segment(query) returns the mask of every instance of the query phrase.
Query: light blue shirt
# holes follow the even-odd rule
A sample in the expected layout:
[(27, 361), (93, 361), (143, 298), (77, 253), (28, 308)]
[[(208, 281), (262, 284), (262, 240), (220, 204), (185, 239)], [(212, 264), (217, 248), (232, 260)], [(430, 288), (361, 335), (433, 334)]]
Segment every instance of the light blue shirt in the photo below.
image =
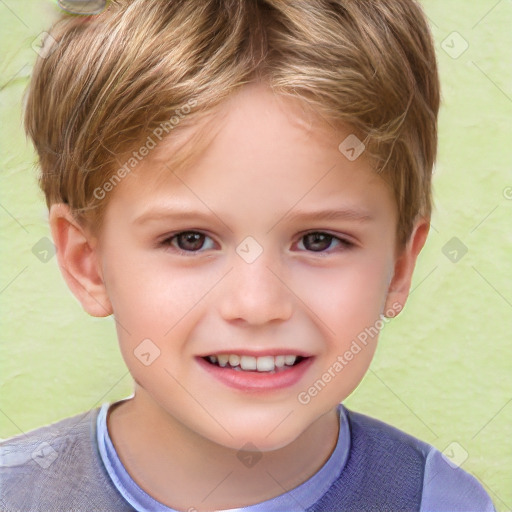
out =
[[(426, 458), (422, 499), (420, 512), (495, 512), (492, 502), (479, 482), (472, 476), (458, 467), (453, 467), (436, 448), (432, 447)], [(302, 512), (320, 500), (344, 469), (350, 450), (350, 434), (347, 417), (341, 404), (338, 408), (340, 429), (336, 446), (326, 463), (308, 480), (289, 492), (257, 504), (241, 508), (231, 509), (224, 512)], [(119, 458), (108, 433), (106, 420), (109, 403), (104, 403), (101, 408), (97, 420), (97, 439), (100, 455), (107, 472), (115, 486), (127, 502), (139, 512), (177, 512), (154, 499), (136, 484), (124, 467)]]

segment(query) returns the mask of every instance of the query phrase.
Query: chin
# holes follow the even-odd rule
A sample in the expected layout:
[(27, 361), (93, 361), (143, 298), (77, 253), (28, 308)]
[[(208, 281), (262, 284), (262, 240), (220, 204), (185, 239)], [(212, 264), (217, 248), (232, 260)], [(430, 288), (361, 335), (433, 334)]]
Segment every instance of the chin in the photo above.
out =
[[(265, 452), (275, 451), (284, 448), (294, 442), (307, 429), (309, 425), (294, 418), (293, 422), (284, 420), (282, 416), (276, 420), (274, 417), (268, 418), (260, 418), (254, 421), (242, 420), (239, 415), (233, 422), (226, 423), (226, 429), (231, 435), (224, 431), (219, 433), (217, 429), (215, 429), (219, 435), (210, 437), (206, 432), (202, 433), (216, 443), (231, 449)], [(289, 415), (291, 420), (293, 415)]]
[(240, 432), (234, 437), (225, 436), (222, 438), (213, 438), (211, 440), (222, 446), (236, 451), (237, 453), (241, 451), (256, 452), (261, 452), (261, 453), (277, 451), (286, 447), (295, 441), (300, 433), (297, 435), (292, 434), (288, 435), (281, 435), (278, 437), (267, 436), (261, 431), (251, 432), (253, 431), (247, 431), (245, 432)]

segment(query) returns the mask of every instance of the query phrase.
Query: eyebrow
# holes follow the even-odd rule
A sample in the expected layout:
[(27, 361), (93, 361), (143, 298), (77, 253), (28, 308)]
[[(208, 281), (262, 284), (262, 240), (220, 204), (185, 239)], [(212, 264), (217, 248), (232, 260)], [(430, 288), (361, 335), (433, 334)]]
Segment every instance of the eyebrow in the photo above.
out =
[[(327, 209), (307, 211), (308, 210), (295, 210), (287, 213), (280, 218), (276, 223), (277, 224), (285, 220), (292, 222), (303, 221), (317, 221), (340, 220), (363, 222), (371, 222), (375, 217), (366, 210), (353, 208), (340, 208), (338, 209)], [(209, 213), (184, 209), (175, 206), (150, 210), (145, 212), (133, 220), (133, 224), (140, 225), (148, 222), (162, 220), (166, 218), (172, 218), (178, 220), (184, 220), (194, 218), (209, 220), (214, 216), (220, 219), (215, 213)]]
[(212, 212), (211, 214), (204, 212), (197, 211), (186, 208), (181, 208), (176, 206), (157, 208), (146, 211), (132, 221), (136, 225), (141, 225), (153, 221), (158, 221), (167, 218), (172, 218), (178, 220), (184, 220), (194, 218), (209, 220), (213, 217), (219, 217)]
[(370, 214), (367, 210), (352, 208), (340, 208), (338, 209), (327, 209), (310, 211), (302, 210), (296, 210), (292, 213), (286, 215), (282, 218), (292, 221), (301, 220), (311, 220), (315, 221), (330, 220), (343, 220), (363, 222), (369, 222), (374, 220), (374, 216)]

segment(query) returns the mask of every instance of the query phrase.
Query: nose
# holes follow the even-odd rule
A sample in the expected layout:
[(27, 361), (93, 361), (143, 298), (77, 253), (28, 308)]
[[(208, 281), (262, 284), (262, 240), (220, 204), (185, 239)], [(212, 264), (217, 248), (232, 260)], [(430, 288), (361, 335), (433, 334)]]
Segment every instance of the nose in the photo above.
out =
[(270, 322), (283, 321), (287, 320), (291, 317), (293, 309), (293, 293), (282, 276), (282, 267), (276, 258), (264, 251), (252, 264), (247, 262), (236, 253), (233, 259), (233, 268), (221, 292), (220, 303), (220, 314), (226, 321), (242, 323), (253, 325), (262, 325)]

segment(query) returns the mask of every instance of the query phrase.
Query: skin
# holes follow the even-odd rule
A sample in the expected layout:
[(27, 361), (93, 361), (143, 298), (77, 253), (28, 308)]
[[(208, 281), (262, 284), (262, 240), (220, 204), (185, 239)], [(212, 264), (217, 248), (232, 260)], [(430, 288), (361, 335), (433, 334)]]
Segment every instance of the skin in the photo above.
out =
[[(135, 382), (134, 398), (115, 404), (108, 417), (108, 429), (119, 457), (138, 485), (165, 505), (180, 510), (208, 510), (241, 507), (267, 500), (303, 483), (320, 469), (335, 448), (339, 428), (336, 407), (359, 385), (371, 362), (379, 336), (375, 336), (307, 405), (296, 398), (322, 376), (365, 328), (375, 325), (381, 315), (405, 306), (416, 260), (428, 235), (429, 219), (418, 219), (406, 248), (395, 252), (397, 213), (392, 191), (363, 155), (351, 162), (337, 148), (351, 131), (335, 131), (318, 119), (307, 118), (298, 102), (274, 95), (264, 84), (250, 84), (228, 99), (215, 124), (216, 134), (208, 148), (186, 168), (174, 173), (165, 161), (173, 146), (166, 140), (128, 175), (105, 200), (109, 201), (99, 236), (75, 221), (65, 204), (51, 206), (50, 223), (61, 270), (70, 288), (89, 315), (115, 317), (120, 349)], [(197, 364), (195, 356), (211, 353), (237, 353), (237, 347), (260, 351), (278, 347), (313, 354), (314, 361), (298, 384), (279, 390), (243, 393), (219, 382)], [(345, 206), (367, 210), (374, 219), (366, 222), (350, 220), (289, 220), (296, 210), (340, 209)], [(177, 204), (209, 215), (209, 219), (164, 217), (139, 225), (134, 220), (150, 207)], [(148, 338), (160, 349), (160, 355), (147, 367), (133, 354), (141, 341)], [(235, 250), (247, 236), (253, 237), (264, 251), (249, 265)], [(254, 466), (247, 468), (236, 455), (250, 441), (263, 456)], [(175, 236), (167, 245), (162, 240), (187, 229), (207, 235), (194, 244)], [(349, 247), (334, 238), (315, 244), (305, 233), (320, 231), (351, 242)]]

